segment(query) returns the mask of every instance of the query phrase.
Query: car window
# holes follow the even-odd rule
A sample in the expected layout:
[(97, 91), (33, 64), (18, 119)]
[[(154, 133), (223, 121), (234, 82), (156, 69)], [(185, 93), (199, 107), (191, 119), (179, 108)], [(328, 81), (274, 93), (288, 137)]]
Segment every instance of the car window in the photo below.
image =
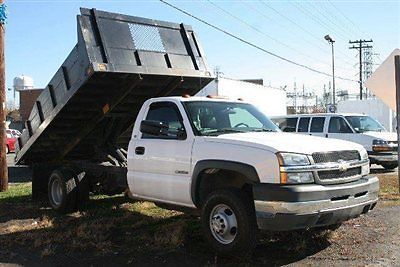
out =
[(175, 104), (168, 102), (158, 102), (151, 104), (147, 115), (146, 120), (150, 120), (163, 122), (164, 124), (168, 125), (168, 136), (154, 136), (147, 134), (143, 134), (141, 138), (172, 139), (177, 139), (177, 135), (179, 131), (184, 131), (184, 127), (183, 125), (181, 116), (177, 107)]
[(348, 125), (343, 118), (339, 117), (331, 117), (329, 124), (328, 132), (331, 133), (352, 133), (352, 131), (350, 127)]
[(310, 132), (323, 132), (324, 125), (325, 119), (325, 117), (313, 117), (311, 123)]
[(292, 117), (290, 118), (277, 118), (273, 119), (274, 122), (282, 131), (287, 132), (295, 132), (298, 118), (296, 117)]
[(296, 131), (301, 132), (308, 132), (309, 123), (310, 119), (309, 117), (302, 117), (304, 118), (300, 118), (298, 128), (298, 130)]

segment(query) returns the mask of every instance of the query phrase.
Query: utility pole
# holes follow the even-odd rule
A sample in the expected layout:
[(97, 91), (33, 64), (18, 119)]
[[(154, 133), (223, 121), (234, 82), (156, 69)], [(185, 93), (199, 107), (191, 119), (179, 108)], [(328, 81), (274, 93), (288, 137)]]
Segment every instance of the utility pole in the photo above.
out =
[(5, 95), (6, 97), (5, 76), (5, 70), (4, 47), (5, 23), (6, 17), (5, 6), (3, 0), (0, 0), (0, 143), (1, 147), (0, 152), (0, 192), (7, 191), (8, 187), (8, 174), (6, 154), (6, 135), (5, 126), (6, 114), (5, 110), (6, 106), (6, 102)]
[[(397, 134), (397, 139), (399, 144), (400, 140), (400, 114), (400, 65), (400, 56), (396, 54), (395, 59), (395, 78), (396, 98), (396, 102), (397, 130), (396, 128)], [(399, 194), (400, 192), (400, 173), (398, 170), (398, 178)], [(398, 147), (398, 164), (400, 164), (400, 147)]]
[(367, 43), (371, 43), (373, 42), (372, 38), (371, 40), (360, 40), (362, 39), (354, 41), (349, 41), (349, 44), (353, 44), (354, 45), (348, 48), (351, 49), (357, 49), (359, 53), (359, 80), (360, 96), (360, 100), (362, 100), (363, 88), (363, 74), (362, 76), (363, 70), (363, 62), (362, 58), (363, 54), (363, 49), (367, 49), (372, 48), (372, 46), (367, 44)]

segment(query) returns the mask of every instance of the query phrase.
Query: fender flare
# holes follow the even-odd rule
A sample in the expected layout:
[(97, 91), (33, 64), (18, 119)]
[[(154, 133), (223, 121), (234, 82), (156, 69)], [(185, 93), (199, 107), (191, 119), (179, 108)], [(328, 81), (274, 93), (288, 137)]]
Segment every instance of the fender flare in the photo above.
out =
[(192, 176), (191, 191), (191, 197), (194, 204), (198, 207), (199, 197), (197, 191), (200, 181), (200, 176), (199, 178), (201, 172), (207, 169), (220, 169), (238, 172), (248, 178), (251, 183), (260, 183), (260, 180), (256, 170), (253, 166), (245, 163), (232, 161), (222, 160), (202, 160), (197, 162), (194, 168)]

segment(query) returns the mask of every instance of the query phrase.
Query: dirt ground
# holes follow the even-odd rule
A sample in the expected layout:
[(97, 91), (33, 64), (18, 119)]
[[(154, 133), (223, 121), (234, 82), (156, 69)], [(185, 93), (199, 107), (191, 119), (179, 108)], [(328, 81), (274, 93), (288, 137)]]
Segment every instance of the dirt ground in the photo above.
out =
[(346, 222), (338, 230), (321, 232), (311, 231), (280, 233), (276, 234), (266, 233), (261, 234), (259, 243), (253, 254), (245, 258), (233, 257), (220, 257), (214, 254), (203, 240), (198, 215), (162, 209), (149, 202), (132, 201), (122, 196), (100, 196), (92, 197), (85, 210), (67, 215), (57, 215), (44, 203), (31, 202), (30, 182), (18, 183), (11, 185), (9, 192), (0, 194), (0, 264), (39, 266), (70, 265), (132, 265), (149, 266), (160, 265), (175, 266), (188, 265), (192, 266), (225, 265), (320, 266), (400, 266), (400, 197), (397, 193), (397, 173), (393, 172), (388, 173), (379, 168), (374, 170), (381, 182), (381, 200), (373, 211), (356, 219)]

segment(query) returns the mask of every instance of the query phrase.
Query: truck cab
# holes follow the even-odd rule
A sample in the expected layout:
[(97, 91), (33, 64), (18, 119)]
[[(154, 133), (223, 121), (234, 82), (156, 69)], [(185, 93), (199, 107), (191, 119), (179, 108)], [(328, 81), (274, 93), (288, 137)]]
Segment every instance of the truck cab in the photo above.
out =
[(308, 135), (339, 139), (345, 140), (357, 143), (361, 145), (368, 151), (370, 163), (380, 165), (386, 169), (395, 169), (398, 165), (397, 146), (398, 148), (397, 136), (395, 133), (389, 132), (375, 119), (367, 115), (362, 114), (338, 113), (326, 114), (302, 114), (277, 117), (271, 119), (279, 126), (282, 131), (289, 132), (294, 132)]
[(379, 186), (377, 177), (369, 175), (369, 163), (367, 151), (360, 145), (350, 142), (284, 133), (270, 120), (252, 105), (242, 101), (211, 98), (185, 97), (164, 97), (147, 100), (138, 115), (129, 145), (127, 181), (131, 195), (135, 198), (201, 209), (203, 225), (207, 239), (219, 253), (246, 250), (254, 245), (255, 229), (280, 231), (337, 225), (343, 221), (356, 217), (373, 209), (378, 199)]

